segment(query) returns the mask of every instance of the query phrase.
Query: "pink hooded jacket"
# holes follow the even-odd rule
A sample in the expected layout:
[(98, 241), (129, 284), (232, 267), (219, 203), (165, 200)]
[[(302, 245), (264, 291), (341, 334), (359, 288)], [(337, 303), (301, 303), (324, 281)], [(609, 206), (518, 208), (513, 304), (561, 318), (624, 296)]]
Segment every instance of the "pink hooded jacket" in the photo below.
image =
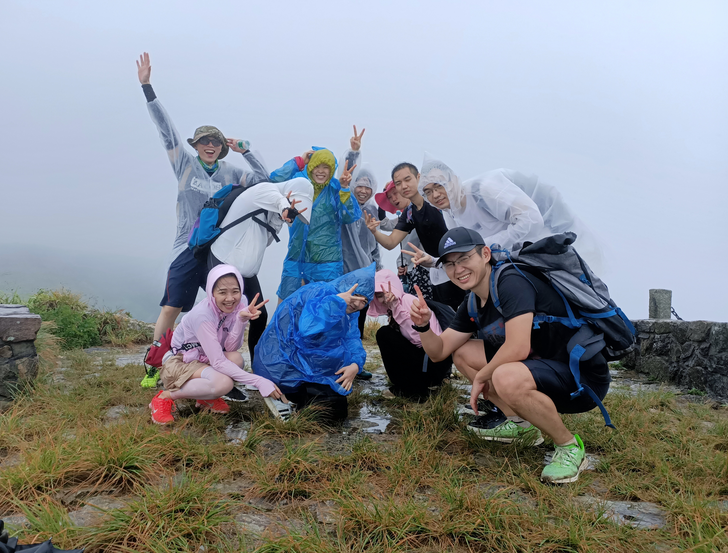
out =
[[(224, 352), (235, 352), (240, 348), (247, 323), (239, 318), (239, 312), (245, 309), (249, 303), (243, 295), (239, 304), (231, 314), (225, 314), (217, 307), (213, 294), (214, 285), (221, 276), (232, 274), (237, 278), (242, 293), (244, 286), (242, 277), (235, 267), (225, 264), (214, 267), (208, 274), (206, 286), (207, 297), (186, 314), (174, 331), (171, 347), (173, 352), (184, 351), (183, 359), (186, 364), (194, 360), (209, 364), (212, 368), (236, 381), (256, 386), (265, 398), (275, 389), (273, 383), (267, 379), (244, 371), (225, 356)], [(182, 345), (198, 343), (201, 345), (185, 351)]]
[[(420, 334), (412, 328), (412, 321), (410, 317), (410, 308), (413, 302), (417, 297), (410, 294), (405, 294), (401, 282), (395, 273), (387, 269), (382, 269), (375, 274), (375, 296), (369, 306), (368, 315), (374, 317), (388, 314), (386, 305), (377, 299), (376, 292), (382, 292), (382, 287), (388, 292), (390, 283), (392, 292), (397, 298), (395, 305), (391, 308), (394, 320), (399, 324), (401, 333), (414, 345), (421, 347)], [(430, 328), (436, 335), (440, 335), (442, 330), (433, 312), (430, 319)]]

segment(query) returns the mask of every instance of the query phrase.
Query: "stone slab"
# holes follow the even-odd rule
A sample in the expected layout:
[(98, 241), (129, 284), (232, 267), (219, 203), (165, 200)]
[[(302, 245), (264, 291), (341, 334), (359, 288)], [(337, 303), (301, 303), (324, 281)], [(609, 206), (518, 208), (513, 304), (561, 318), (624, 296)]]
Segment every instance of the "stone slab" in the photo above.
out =
[(17, 342), (35, 340), (38, 331), (41, 325), (41, 319), (39, 315), (30, 313), (27, 307), (21, 305), (5, 304), (0, 304), (0, 340), (4, 342)]

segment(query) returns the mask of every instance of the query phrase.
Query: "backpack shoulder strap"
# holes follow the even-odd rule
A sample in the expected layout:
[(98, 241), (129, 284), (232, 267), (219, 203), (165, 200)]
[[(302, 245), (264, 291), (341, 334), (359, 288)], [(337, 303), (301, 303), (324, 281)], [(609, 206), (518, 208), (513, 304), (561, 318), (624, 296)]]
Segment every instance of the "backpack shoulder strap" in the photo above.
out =
[(262, 208), (251, 212), (233, 221), (224, 227), (221, 227), (218, 237), (224, 232), (248, 219), (252, 218), (257, 223), (263, 227), (271, 233), (276, 242), (280, 241), (275, 230), (269, 225), (266, 222), (262, 221), (255, 216), (267, 214), (267, 210)]

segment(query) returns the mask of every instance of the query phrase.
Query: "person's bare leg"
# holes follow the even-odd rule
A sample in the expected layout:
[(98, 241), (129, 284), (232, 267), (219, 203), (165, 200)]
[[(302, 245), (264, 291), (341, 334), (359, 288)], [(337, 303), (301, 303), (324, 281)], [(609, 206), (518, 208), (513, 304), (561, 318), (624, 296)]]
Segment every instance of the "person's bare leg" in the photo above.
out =
[(175, 322), (182, 310), (182, 307), (162, 306), (160, 314), (155, 325), (154, 334), (154, 341), (158, 340), (168, 329), (173, 328)]
[[(469, 341), (453, 353), (453, 361), (457, 369), (472, 383), (477, 373), (486, 365), (487, 361), (482, 340), (476, 340), (474, 339)], [(494, 404), (507, 416), (512, 416), (517, 415), (506, 402), (501, 399), (493, 388), (490, 382), (487, 398)]]
[[(495, 369), (493, 376), (490, 382), (491, 392), (496, 392), (499, 399), (505, 403), (518, 416), (530, 422), (540, 430), (550, 436), (556, 444), (564, 444), (573, 439), (573, 435), (565, 426), (553, 402), (547, 395), (538, 391), (534, 378), (526, 365), (520, 362), (514, 362), (502, 365)], [(496, 405), (501, 406), (491, 398)]]

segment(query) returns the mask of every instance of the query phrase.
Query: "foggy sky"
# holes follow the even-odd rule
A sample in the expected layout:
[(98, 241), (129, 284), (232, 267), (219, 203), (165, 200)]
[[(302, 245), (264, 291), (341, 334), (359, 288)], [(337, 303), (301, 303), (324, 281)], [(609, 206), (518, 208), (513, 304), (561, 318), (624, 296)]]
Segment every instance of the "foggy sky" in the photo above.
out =
[[(145, 50), (152, 56), (152, 86), (184, 139), (204, 123), (218, 126), (227, 136), (249, 140), (271, 170), (314, 145), (330, 147), (338, 156), (347, 148), (352, 124), (366, 128), (361, 155), (377, 171), (380, 191), (394, 163), (407, 160), (420, 167), (425, 150), (447, 162), (463, 180), (500, 166), (534, 174), (558, 187), (573, 209), (602, 238), (609, 267), (604, 276), (613, 297), (631, 318), (646, 318), (648, 288), (672, 288), (674, 306), (683, 318), (728, 321), (727, 253), (728, 147), (728, 4), (721, 2), (521, 2), (170, 2), (4, 1), (1, 25), (0, 150), (5, 156), (0, 203), (0, 291), (32, 285), (91, 288), (98, 302), (112, 308), (126, 308), (144, 319), (156, 318), (175, 230), (176, 181), (146, 108), (133, 61)], [(268, 249), (260, 277), (266, 297), (275, 298), (286, 240)], [(46, 265), (23, 258), (17, 247), (46, 258)], [(240, 155), (231, 152), (225, 160), (247, 168)], [(394, 254), (384, 257), (392, 269)]]

